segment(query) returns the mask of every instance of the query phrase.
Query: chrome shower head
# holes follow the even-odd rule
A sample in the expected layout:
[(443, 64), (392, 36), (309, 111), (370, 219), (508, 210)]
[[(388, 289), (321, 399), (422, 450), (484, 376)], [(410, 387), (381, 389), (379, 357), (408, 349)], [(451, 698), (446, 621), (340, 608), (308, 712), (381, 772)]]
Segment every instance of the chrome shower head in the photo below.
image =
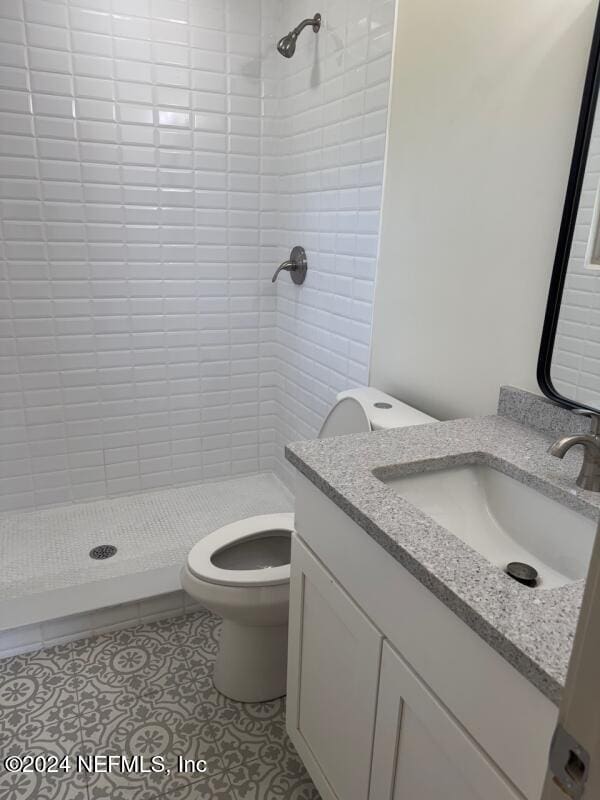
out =
[(320, 30), (321, 24), (321, 15), (317, 13), (313, 18), (303, 20), (302, 22), (285, 36), (280, 39), (277, 44), (277, 49), (280, 54), (286, 58), (292, 58), (296, 49), (296, 42), (299, 35), (305, 27), (312, 26), (313, 31), (316, 33)]
[(281, 38), (277, 44), (277, 50), (282, 56), (286, 58), (290, 58), (294, 55), (296, 47), (296, 37), (290, 32), (289, 34)]

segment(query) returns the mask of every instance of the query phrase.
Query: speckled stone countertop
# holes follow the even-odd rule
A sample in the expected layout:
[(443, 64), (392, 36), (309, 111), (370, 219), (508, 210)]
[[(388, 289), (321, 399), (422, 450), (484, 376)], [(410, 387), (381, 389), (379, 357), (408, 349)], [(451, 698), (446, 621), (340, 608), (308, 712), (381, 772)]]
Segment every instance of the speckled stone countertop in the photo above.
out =
[(556, 588), (532, 590), (517, 583), (379, 479), (469, 464), (484, 464), (504, 473), (594, 520), (600, 517), (600, 495), (578, 489), (574, 484), (581, 461), (580, 447), (570, 451), (562, 462), (545, 452), (554, 437), (521, 424), (503, 415), (473, 419), (464, 419), (291, 444), (286, 449), (286, 458), (403, 566), (552, 701), (558, 704), (564, 684), (583, 592), (584, 580)]

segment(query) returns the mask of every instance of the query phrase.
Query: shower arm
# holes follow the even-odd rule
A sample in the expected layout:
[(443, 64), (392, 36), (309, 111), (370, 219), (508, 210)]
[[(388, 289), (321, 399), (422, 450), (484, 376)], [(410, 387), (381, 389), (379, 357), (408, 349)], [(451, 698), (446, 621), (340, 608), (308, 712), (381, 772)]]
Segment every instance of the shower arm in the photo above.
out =
[(300, 34), (305, 27), (311, 27), (316, 34), (320, 30), (322, 22), (321, 14), (316, 13), (314, 17), (305, 19), (277, 42), (277, 50), (285, 58), (292, 58), (296, 49), (296, 43)]
[(314, 32), (316, 33), (319, 31), (321, 23), (321, 15), (316, 13), (315, 17), (305, 19), (291, 31), (290, 31), (289, 35), (297, 38), (302, 31), (305, 27), (312, 26)]

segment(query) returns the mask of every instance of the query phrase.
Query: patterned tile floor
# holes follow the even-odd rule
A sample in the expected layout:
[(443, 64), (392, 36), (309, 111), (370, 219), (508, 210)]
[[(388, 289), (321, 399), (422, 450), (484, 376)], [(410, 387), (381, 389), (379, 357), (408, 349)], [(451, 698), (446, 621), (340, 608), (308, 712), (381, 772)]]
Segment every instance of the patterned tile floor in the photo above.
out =
[[(0, 661), (0, 762), (8, 755), (70, 755), (72, 765), (78, 756), (136, 755), (145, 757), (146, 766), (152, 756), (162, 756), (170, 774), (117, 771), (88, 774), (72, 770), (55, 774), (11, 773), (0, 763), (0, 800), (232, 800), (319, 800), (318, 794), (285, 733), (284, 700), (260, 704), (239, 704), (219, 695), (212, 686), (211, 674), (218, 643), (219, 622), (210, 612), (203, 611)], [(207, 773), (178, 771), (178, 758), (207, 760)]]

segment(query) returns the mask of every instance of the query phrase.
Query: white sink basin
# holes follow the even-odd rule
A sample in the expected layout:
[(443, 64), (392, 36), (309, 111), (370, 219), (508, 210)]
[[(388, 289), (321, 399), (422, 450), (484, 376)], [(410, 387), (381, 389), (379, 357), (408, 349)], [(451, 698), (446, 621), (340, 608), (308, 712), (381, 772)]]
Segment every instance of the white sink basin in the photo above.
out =
[(539, 572), (539, 586), (545, 588), (557, 587), (585, 577), (595, 536), (596, 522), (587, 518), (498, 471), (484, 466), (472, 465), (387, 479), (383, 481), (404, 498), (474, 549), (494, 565), (503, 569), (511, 561), (526, 562)]

